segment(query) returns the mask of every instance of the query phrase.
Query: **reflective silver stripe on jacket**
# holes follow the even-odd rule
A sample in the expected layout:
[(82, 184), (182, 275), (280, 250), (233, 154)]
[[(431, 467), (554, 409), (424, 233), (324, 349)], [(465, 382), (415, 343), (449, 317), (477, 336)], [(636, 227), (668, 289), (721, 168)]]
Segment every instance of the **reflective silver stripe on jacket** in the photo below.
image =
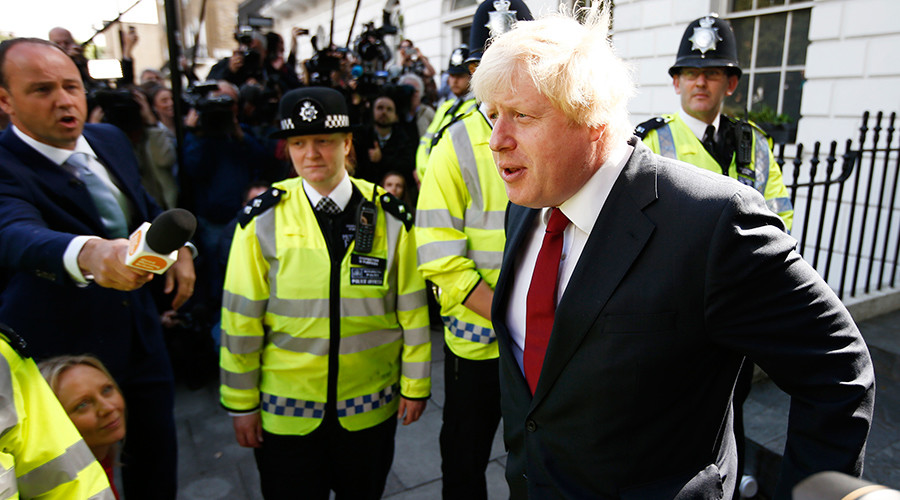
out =
[(96, 495), (89, 497), (88, 500), (115, 500), (115, 497), (110, 488), (107, 488), (102, 491)]
[(424, 344), (430, 341), (430, 329), (429, 325), (424, 327), (404, 330), (403, 335), (405, 346), (416, 346)]
[(22, 498), (34, 498), (46, 493), (60, 485), (73, 481), (81, 471), (95, 462), (94, 456), (83, 440), (80, 439), (66, 449), (64, 453), (32, 470), (18, 478), (18, 487)]
[(241, 373), (232, 372), (220, 367), (220, 380), (221, 384), (230, 388), (238, 390), (250, 390), (258, 388), (260, 372), (259, 369)]
[(783, 197), (766, 200), (766, 204), (769, 209), (774, 213), (779, 214), (793, 210), (793, 208), (789, 198)]
[(263, 411), (276, 415), (283, 416), (296, 417), (315, 418), (319, 419), (323, 418), (325, 409), (325, 403), (321, 402), (314, 402), (282, 397), (265, 393), (261, 393), (261, 406)]
[(444, 257), (465, 256), (467, 248), (467, 241), (463, 239), (457, 240), (435, 241), (419, 246), (417, 250), (418, 263), (427, 263)]
[(450, 228), (462, 232), (465, 227), (465, 223), (462, 218), (453, 217), (448, 209), (444, 208), (420, 210), (416, 211), (416, 219), (415, 223), (417, 227), (424, 228)]
[(397, 311), (404, 312), (410, 312), (427, 305), (427, 293), (425, 289), (421, 289), (410, 293), (399, 295), (397, 299)]
[[(279, 316), (289, 318), (330, 318), (329, 299), (325, 298), (313, 299), (285, 299), (272, 296), (268, 302), (268, 311)], [(392, 292), (384, 297), (352, 298), (342, 298), (340, 308), (342, 317), (356, 317), (379, 316), (395, 312), (394, 308), (395, 298)]]
[[(401, 339), (402, 331), (399, 329), (371, 331), (348, 337), (341, 337), (340, 342), (340, 354), (353, 354), (396, 342)], [(326, 356), (330, 351), (328, 338), (310, 338), (294, 337), (287, 333), (274, 331), (270, 335), (270, 342), (281, 349), (297, 353), (309, 354), (319, 356)]]
[(755, 144), (755, 156), (754, 169), (755, 179), (753, 187), (764, 196), (766, 192), (767, 184), (769, 177), (769, 153), (768, 142), (765, 136), (757, 130), (753, 129)]
[(470, 206), (466, 208), (465, 219), (465, 227), (489, 230), (504, 230), (505, 206), (503, 211), (486, 211), (484, 197), (476, 157), (465, 122), (457, 122), (449, 130), (460, 169), (466, 188), (470, 194), (471, 202)]
[(18, 424), (18, 417), (15, 402), (13, 389), (11, 368), (8, 361), (5, 356), (0, 355), (0, 393), (6, 397), (0, 397), (0, 435), (3, 435)]
[(275, 209), (269, 209), (256, 217), (256, 234), (260, 247), (261, 253), (266, 260), (269, 266), (269, 295), (270, 299), (277, 296), (277, 278), (280, 266), (280, 263), (277, 257), (275, 221)]
[(468, 256), (476, 265), (476, 269), (500, 269), (502, 263), (503, 251), (470, 250)]
[(457, 337), (474, 342), (486, 344), (490, 344), (496, 340), (496, 335), (492, 329), (459, 320), (458, 318), (454, 318), (447, 316), (442, 317), (445, 325), (451, 333)]
[(399, 393), (399, 384), (395, 384), (385, 388), (378, 392), (373, 394), (356, 397), (348, 400), (338, 401), (336, 405), (337, 413), (337, 417), (345, 417), (363, 413), (377, 409), (390, 403)]
[(671, 129), (668, 123), (657, 129), (660, 152), (659, 150), (659, 155), (676, 160), (678, 159), (673, 137)]
[(251, 300), (238, 294), (225, 290), (223, 293), (223, 307), (230, 312), (236, 313), (250, 318), (261, 319), (265, 314), (268, 300)]
[(410, 379), (425, 379), (430, 377), (431, 373), (431, 361), (427, 361), (423, 362), (402, 362), (402, 375)]
[(0, 466), (0, 500), (4, 500), (18, 495), (17, 483), (14, 466), (9, 469), (6, 469)]
[(240, 336), (232, 335), (222, 329), (221, 345), (227, 349), (231, 354), (248, 354), (261, 351), (264, 345), (264, 337), (259, 335), (247, 336)]

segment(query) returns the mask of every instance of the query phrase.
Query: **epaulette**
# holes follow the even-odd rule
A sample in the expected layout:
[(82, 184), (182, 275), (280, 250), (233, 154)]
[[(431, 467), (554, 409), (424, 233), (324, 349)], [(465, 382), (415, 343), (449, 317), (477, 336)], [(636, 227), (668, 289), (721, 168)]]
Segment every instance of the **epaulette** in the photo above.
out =
[(382, 207), (384, 210), (392, 215), (403, 223), (407, 231), (411, 230), (414, 221), (412, 212), (406, 205), (405, 203), (389, 193), (386, 192), (380, 195), (380, 199)]
[(634, 133), (638, 138), (642, 139), (646, 136), (649, 131), (657, 129), (665, 125), (666, 121), (663, 117), (655, 117), (640, 124), (635, 127)]
[(27, 351), (27, 342), (10, 327), (0, 322), (0, 335), (6, 339), (8, 344), (23, 358), (27, 358), (30, 357)]
[(271, 188), (247, 203), (238, 216), (238, 222), (243, 229), (253, 218), (280, 202), (283, 194), (282, 190), (275, 188)]

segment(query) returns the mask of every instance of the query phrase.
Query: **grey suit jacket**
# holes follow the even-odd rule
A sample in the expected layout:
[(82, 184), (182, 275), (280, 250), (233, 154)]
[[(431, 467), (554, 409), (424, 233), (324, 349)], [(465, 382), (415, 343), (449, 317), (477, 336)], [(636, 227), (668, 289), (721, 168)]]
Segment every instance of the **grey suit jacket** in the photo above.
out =
[(634, 150), (600, 214), (557, 309), (556, 319), (534, 398), (511, 351), (506, 315), (519, 249), (538, 211), (510, 204), (504, 260), (491, 315), (500, 344), (500, 370), (505, 439), (509, 452), (506, 472), (512, 498), (730, 498), (735, 486), (736, 451), (732, 427), (732, 391), (744, 354), (762, 367), (792, 397), (790, 425), (778, 497), (789, 498), (789, 487), (816, 470), (837, 470), (860, 475), (874, 399), (874, 376), (868, 350), (844, 306), (813, 269), (794, 252), (794, 240), (784, 233), (780, 219), (768, 210), (760, 194), (728, 178), (655, 155), (634, 137)]

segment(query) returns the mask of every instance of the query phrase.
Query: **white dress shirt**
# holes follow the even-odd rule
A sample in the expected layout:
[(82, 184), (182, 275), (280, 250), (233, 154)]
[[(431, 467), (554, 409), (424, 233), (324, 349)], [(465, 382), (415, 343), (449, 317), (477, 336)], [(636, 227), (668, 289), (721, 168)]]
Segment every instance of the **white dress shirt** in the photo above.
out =
[[(352, 184), (348, 174), (344, 170), (342, 179), (339, 183), (327, 196), (336, 203), (343, 212), (349, 203), (352, 193)], [(302, 184), (306, 194), (314, 209), (319, 201), (326, 196), (321, 194), (317, 191), (303, 178)]]
[(685, 113), (679, 113), (679, 115), (696, 137), (702, 142), (706, 129), (708, 125), (713, 125), (717, 135), (720, 123), (721, 114), (717, 114), (712, 124), (708, 124)]
[[(633, 146), (625, 145), (613, 150), (606, 161), (582, 187), (578, 192), (558, 207), (571, 222), (564, 232), (562, 253), (559, 270), (559, 283), (557, 295), (557, 304), (560, 302), (590, 234), (615, 182), (633, 151)], [(525, 236), (522, 243), (518, 261), (514, 265), (515, 272), (510, 294), (506, 320), (513, 343), (513, 351), (519, 365), (522, 370), (526, 331), (527, 297), (534, 269), (552, 207), (546, 207), (535, 219), (529, 235)]]

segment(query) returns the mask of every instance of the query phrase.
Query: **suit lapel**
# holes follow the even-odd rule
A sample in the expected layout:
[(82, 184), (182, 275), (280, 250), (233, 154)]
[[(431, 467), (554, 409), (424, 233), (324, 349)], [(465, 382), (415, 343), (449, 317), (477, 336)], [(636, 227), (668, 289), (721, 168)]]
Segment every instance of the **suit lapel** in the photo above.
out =
[(557, 308), (553, 330), (532, 405), (537, 405), (550, 389), (562, 370), (574, 354), (583, 338), (593, 326), (608, 300), (641, 252), (655, 229), (655, 225), (643, 214), (643, 208), (656, 199), (656, 164), (647, 148), (637, 141), (634, 152), (616, 182), (594, 226)]
[[(522, 242), (527, 235), (539, 210), (527, 208), (509, 203), (508, 208), (507, 239), (499, 278), (495, 290), (494, 300), (492, 306), (492, 316), (496, 318), (493, 324), (498, 340), (500, 350), (505, 351), (502, 355), (504, 359), (515, 360), (505, 316), (509, 302), (509, 292), (514, 277), (516, 263)], [(530, 392), (524, 377), (519, 369), (511, 370), (520, 380), (521, 386), (526, 393)], [(511, 361), (514, 366), (518, 368), (516, 361)]]
[[(5, 148), (17, 159), (23, 175), (31, 181), (43, 186), (43, 191), (63, 210), (88, 224), (98, 235), (106, 235), (105, 229), (91, 197), (85, 185), (70, 173), (18, 138), (12, 130), (8, 129), (0, 138), (0, 143)], [(11, 169), (18, 168), (13, 161), (7, 167)]]
[(113, 179), (116, 185), (129, 201), (131, 205), (133, 219), (127, 223), (130, 231), (135, 223), (141, 223), (146, 217), (146, 209), (139, 203), (142, 199), (133, 188), (140, 185), (140, 179), (128, 179), (128, 173), (124, 170), (128, 166), (122, 164), (126, 155), (133, 155), (130, 149), (124, 152), (114, 149), (109, 140), (105, 140), (95, 135), (95, 131), (86, 126), (83, 134), (90, 145)]

